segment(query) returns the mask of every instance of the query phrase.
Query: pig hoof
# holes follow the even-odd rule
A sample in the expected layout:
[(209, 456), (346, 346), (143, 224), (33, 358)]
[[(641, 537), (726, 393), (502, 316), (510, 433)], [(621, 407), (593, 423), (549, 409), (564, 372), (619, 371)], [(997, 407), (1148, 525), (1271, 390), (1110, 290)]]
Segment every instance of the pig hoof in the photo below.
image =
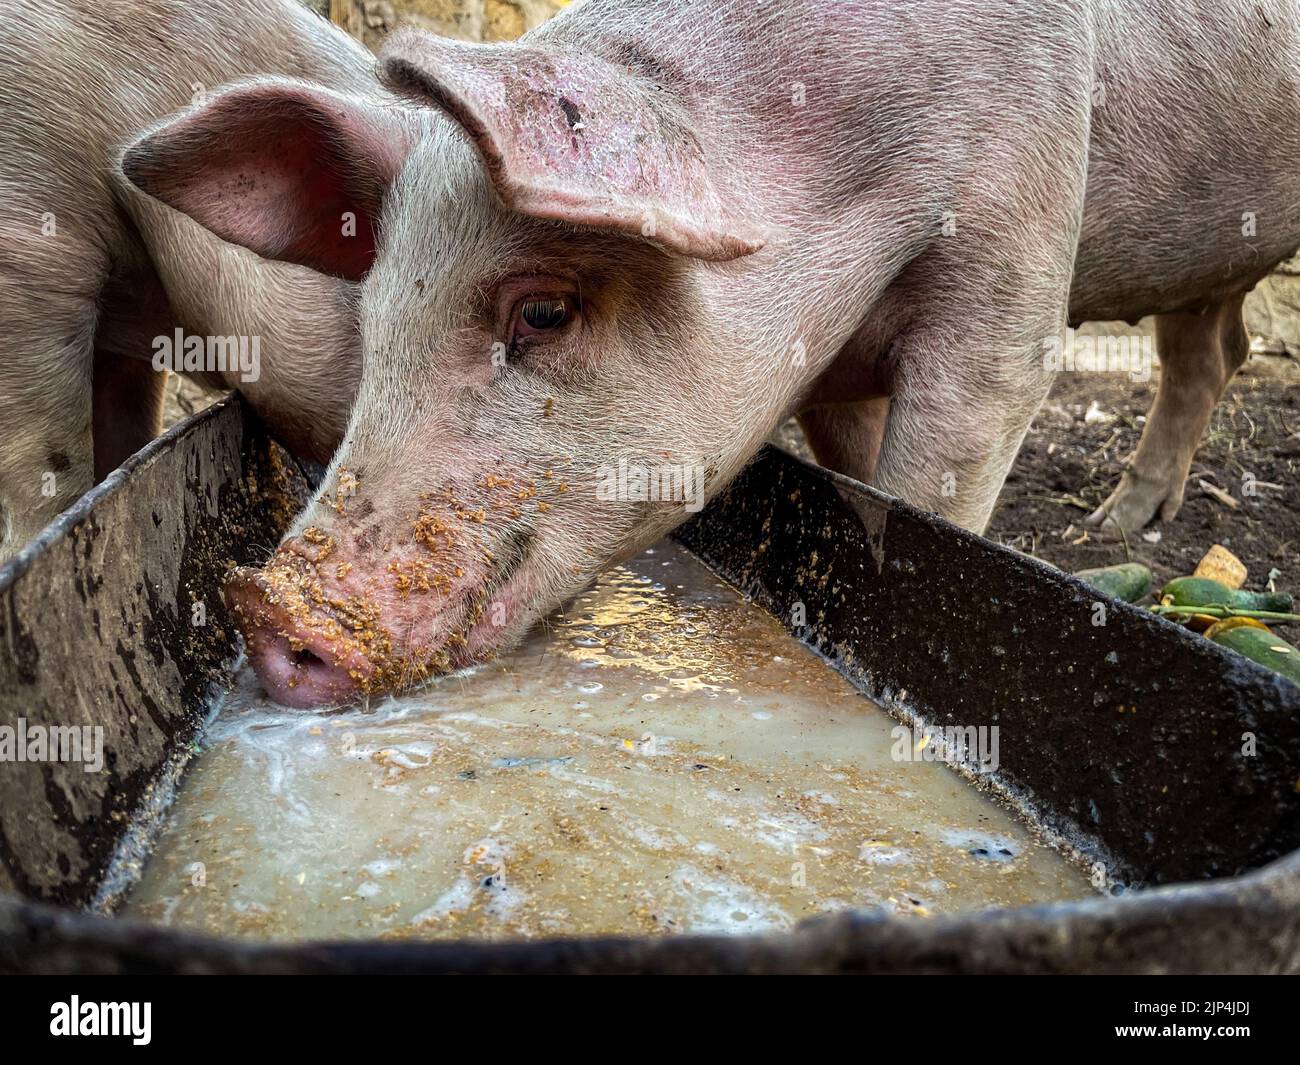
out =
[(1139, 483), (1126, 476), (1119, 486), (1106, 501), (1085, 519), (1085, 525), (1118, 534), (1136, 534), (1159, 514), (1161, 520), (1171, 520), (1177, 513), (1181, 499), (1162, 484)]

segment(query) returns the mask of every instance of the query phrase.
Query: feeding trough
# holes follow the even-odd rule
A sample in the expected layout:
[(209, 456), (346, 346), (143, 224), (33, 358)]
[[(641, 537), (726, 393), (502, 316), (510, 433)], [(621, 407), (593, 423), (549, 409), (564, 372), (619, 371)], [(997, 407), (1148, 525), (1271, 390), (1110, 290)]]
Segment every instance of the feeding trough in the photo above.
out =
[(242, 402), (231, 398), (161, 437), (79, 502), (0, 572), (0, 726), (15, 730), (102, 729), (96, 772), (82, 760), (5, 760), (0, 767), (0, 967), (9, 971), (470, 972), (627, 971), (1296, 971), (1300, 958), (1300, 688), (1140, 610), (1107, 600), (1076, 580), (776, 450), (766, 449), (723, 495), (677, 534), (685, 549), (819, 654), (828, 683), (846, 683), (911, 727), (998, 729), (996, 768), (965, 751), (970, 785), (991, 792), (1029, 828), (1068, 852), (1105, 894), (1035, 905), (971, 909), (932, 917), (848, 909), (762, 934), (579, 935), (558, 931), (539, 939), (268, 940), (100, 914), (149, 863), (152, 830), (165, 820), (202, 732), (238, 661), (238, 639), (218, 593), (228, 565), (265, 558), (309, 491), (310, 475), (274, 444)]

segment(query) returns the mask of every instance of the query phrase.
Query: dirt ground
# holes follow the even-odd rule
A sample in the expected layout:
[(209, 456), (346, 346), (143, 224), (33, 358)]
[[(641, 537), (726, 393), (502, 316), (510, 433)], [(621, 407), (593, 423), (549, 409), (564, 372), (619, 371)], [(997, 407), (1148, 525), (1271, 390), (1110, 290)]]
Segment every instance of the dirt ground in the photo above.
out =
[[(1155, 392), (1156, 379), (1137, 385), (1123, 375), (1061, 374), (1033, 424), (1004, 487), (987, 536), (1070, 571), (1128, 561), (1144, 562), (1154, 571), (1157, 587), (1171, 577), (1191, 572), (1207, 548), (1217, 541), (1232, 550), (1250, 569), (1246, 587), (1262, 589), (1275, 569), (1278, 589), (1300, 591), (1300, 364), (1290, 359), (1256, 356), (1237, 374), (1216, 411), (1194, 459), (1182, 509), (1172, 522), (1156, 522), (1126, 542), (1085, 529), (1081, 521), (1108, 496), (1134, 452)], [(1240, 504), (1235, 509), (1203, 490), (1201, 481), (1225, 491)]]

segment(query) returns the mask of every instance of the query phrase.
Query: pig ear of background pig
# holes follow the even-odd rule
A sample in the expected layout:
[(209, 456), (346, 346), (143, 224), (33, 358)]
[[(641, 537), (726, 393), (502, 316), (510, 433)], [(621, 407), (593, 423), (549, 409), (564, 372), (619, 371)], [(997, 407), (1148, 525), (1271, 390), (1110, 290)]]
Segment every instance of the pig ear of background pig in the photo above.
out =
[(188, 216), (224, 240), (247, 248), (266, 258), (294, 263), (359, 282), (374, 263), (377, 222), (384, 194), (410, 153), (410, 128), (390, 110), (317, 87), (277, 82), (234, 87), (142, 136), (124, 151), (120, 166), (125, 177), (144, 192)]
[(460, 124), (476, 145), (498, 194), (507, 207), (526, 215), (615, 231), (649, 240), (684, 256), (713, 261), (731, 260), (760, 250), (766, 240), (760, 230), (727, 210), (688, 112), (669, 90), (655, 86), (629, 70), (596, 58), (524, 44), (478, 45), (449, 41), (415, 29), (397, 32), (380, 52), (380, 77), (392, 89), (413, 100), (437, 106)]

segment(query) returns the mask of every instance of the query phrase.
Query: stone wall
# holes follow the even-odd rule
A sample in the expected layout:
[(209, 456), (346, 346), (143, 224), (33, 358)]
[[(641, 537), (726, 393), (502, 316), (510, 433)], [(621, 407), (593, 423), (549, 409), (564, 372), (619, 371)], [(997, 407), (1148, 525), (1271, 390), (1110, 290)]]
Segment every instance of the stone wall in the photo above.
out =
[(399, 24), (418, 26), (447, 36), (470, 41), (498, 41), (512, 39), (535, 27), (566, 4), (569, 0), (312, 0), (311, 5), (372, 48), (377, 48), (384, 36)]

